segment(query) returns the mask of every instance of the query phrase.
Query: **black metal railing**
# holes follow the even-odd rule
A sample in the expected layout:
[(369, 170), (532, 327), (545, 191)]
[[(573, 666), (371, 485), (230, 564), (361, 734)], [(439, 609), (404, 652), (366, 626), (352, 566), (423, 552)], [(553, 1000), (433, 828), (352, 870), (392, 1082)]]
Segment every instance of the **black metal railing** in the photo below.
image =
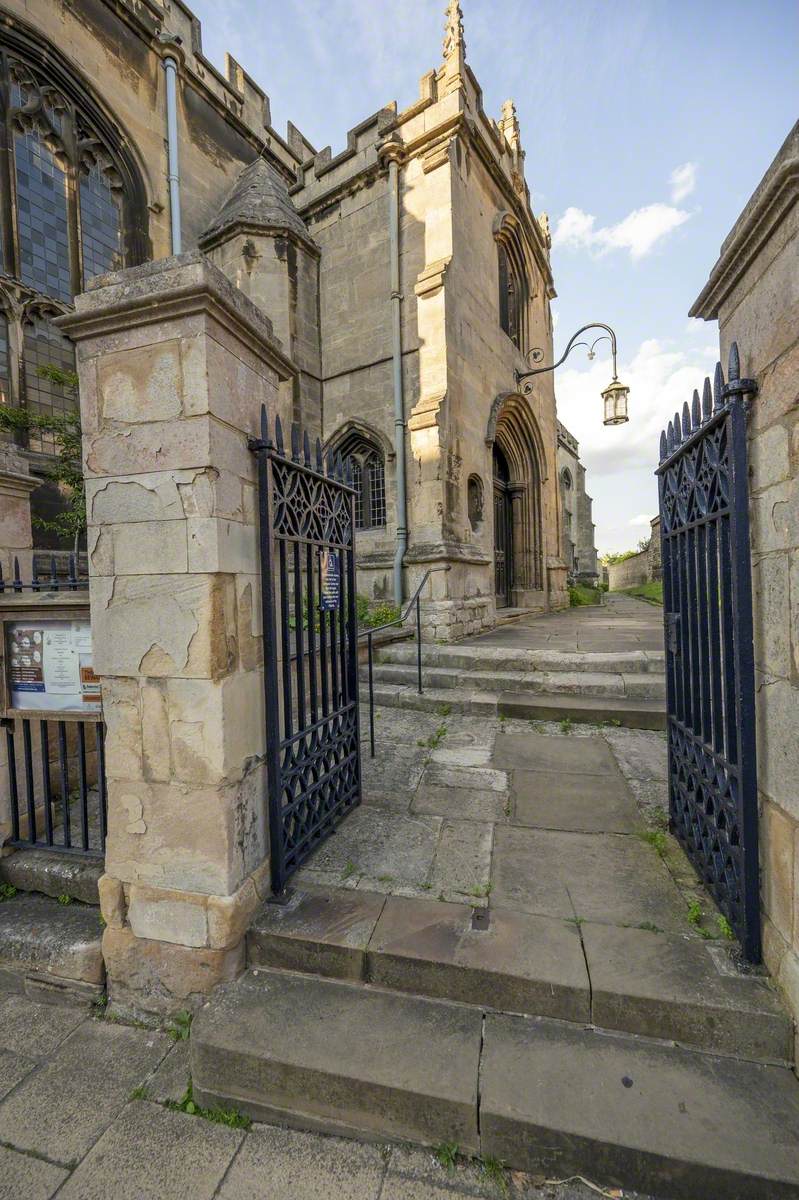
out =
[[(23, 848), (53, 849), (66, 854), (98, 857), (104, 854), (107, 823), (107, 800), (105, 770), (105, 730), (100, 713), (70, 714), (49, 711), (16, 713), (9, 708), (0, 720), (0, 728), (5, 731), (6, 767), (0, 775), (0, 799), (8, 810), (11, 832), (5, 844)], [(30, 580), (23, 578), (18, 557), (14, 557), (12, 578), (6, 580), (0, 566), (0, 596), (6, 597), (4, 607), (14, 608), (13, 596), (25, 593), (74, 593), (88, 590), (88, 578), (78, 575), (75, 554), (70, 554), (64, 563), (64, 555), (50, 557), (50, 575), (39, 572), (34, 564)], [(69, 618), (70, 611), (53, 602), (52, 619)], [(50, 608), (49, 600), (44, 600), (42, 608)]]
[(56, 555), (51, 556), (49, 576), (40, 576), (34, 563), (31, 579), (28, 583), (22, 579), (19, 561), (15, 556), (13, 563), (13, 578), (7, 581), (3, 576), (2, 565), (0, 563), (0, 595), (8, 593), (63, 591), (76, 591), (88, 588), (88, 579), (79, 577), (77, 573), (75, 555), (69, 555), (66, 576), (58, 574)]
[(6, 729), (7, 767), (11, 831), (7, 844), (27, 848), (48, 848), (71, 854), (100, 856), (104, 853), (107, 823), (104, 728), (102, 720), (7, 717), (0, 722)]
[(375, 756), (374, 701), (373, 664), (373, 639), (375, 635), (396, 626), (402, 626), (408, 618), (411, 612), (415, 610), (417, 661), (417, 693), (423, 695), (421, 623), (421, 592), (432, 574), (441, 571), (450, 571), (450, 565), (441, 565), (427, 570), (403, 613), (393, 620), (376, 627), (360, 631), (357, 638), (367, 638), (368, 668), (369, 715), (370, 757)]

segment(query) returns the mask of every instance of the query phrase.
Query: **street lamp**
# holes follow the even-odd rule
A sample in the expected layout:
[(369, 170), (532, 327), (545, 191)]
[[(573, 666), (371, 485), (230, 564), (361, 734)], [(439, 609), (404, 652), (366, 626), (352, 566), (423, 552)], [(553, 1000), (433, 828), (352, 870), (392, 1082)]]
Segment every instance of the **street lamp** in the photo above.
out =
[[(581, 328), (572, 336), (561, 358), (551, 366), (533, 367), (526, 371), (515, 370), (515, 378), (517, 384), (539, 374), (553, 371), (563, 363), (575, 346), (582, 345), (587, 347), (589, 361), (595, 358), (595, 348), (598, 343), (605, 340), (610, 341), (612, 349), (613, 377), (610, 383), (601, 393), (604, 406), (604, 424), (610, 426), (628, 422), (627, 403), (630, 389), (617, 378), (617, 346), (615, 333), (611, 327), (602, 323), (589, 323)], [(576, 340), (587, 330), (597, 328), (607, 331), (591, 343)], [(544, 357), (544, 350), (536, 347), (526, 356), (528, 362), (540, 363)], [(529, 395), (533, 387), (529, 382), (524, 384), (523, 393)]]

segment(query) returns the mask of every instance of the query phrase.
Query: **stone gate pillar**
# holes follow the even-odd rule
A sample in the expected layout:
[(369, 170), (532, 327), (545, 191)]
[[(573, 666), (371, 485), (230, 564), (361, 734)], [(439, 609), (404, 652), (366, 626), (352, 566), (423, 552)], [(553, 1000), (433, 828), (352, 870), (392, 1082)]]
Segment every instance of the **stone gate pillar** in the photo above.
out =
[(275, 413), (279, 381), (292, 373), (267, 320), (204, 256), (193, 253), (101, 277), (58, 324), (77, 342), (87, 495), (88, 544), (95, 671), (101, 676), (107, 738), (108, 836), (101, 896), (110, 1005), (119, 1011), (165, 1013), (195, 1006), (215, 984), (238, 974), (244, 963), (243, 937), (250, 915), (269, 887), (265, 792), (263, 698), (254, 462), (246, 438), (257, 431), (261, 403)]

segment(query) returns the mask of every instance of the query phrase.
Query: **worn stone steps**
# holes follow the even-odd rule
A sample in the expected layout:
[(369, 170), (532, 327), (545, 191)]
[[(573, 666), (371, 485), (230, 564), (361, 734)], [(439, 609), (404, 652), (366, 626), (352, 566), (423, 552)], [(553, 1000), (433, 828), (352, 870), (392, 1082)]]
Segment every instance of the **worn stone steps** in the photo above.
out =
[[(610, 698), (629, 697), (665, 701), (665, 676), (648, 673), (623, 674), (597, 671), (589, 672), (498, 670), (471, 670), (455, 667), (422, 667), (423, 686), (438, 689), (463, 689), (550, 695), (585, 696)], [(418, 678), (415, 666), (396, 663), (383, 663), (374, 668), (374, 677), (378, 682), (415, 686)], [(367, 668), (361, 668), (361, 681), (369, 679)]]
[(561, 1177), (582, 1173), (596, 1181), (688, 1200), (707, 1195), (717, 1200), (799, 1199), (799, 1083), (787, 1068), (722, 1057), (544, 1018), (487, 1012), (477, 1007), (286, 971), (253, 968), (235, 983), (219, 989), (194, 1019), (191, 1040), (191, 1070), (195, 1099), (205, 1105), (232, 1105), (257, 1118), (371, 1138), (403, 1139), (424, 1144), (457, 1143), (462, 1152), (498, 1158), (509, 1167)]
[[(601, 724), (608, 722), (631, 728), (662, 730), (666, 728), (665, 704), (661, 701), (631, 696), (606, 696), (590, 697), (566, 694), (520, 693), (509, 691), (498, 692), (479, 689), (434, 688), (425, 686), (422, 694), (417, 693), (416, 685), (374, 682), (374, 700), (377, 705), (432, 712), (441, 711), (466, 713), (472, 715), (498, 715), (526, 720), (560, 721), (566, 718), (577, 723)], [(368, 690), (362, 683), (361, 698), (363, 704), (368, 704)]]
[(93, 1001), (104, 992), (105, 971), (102, 953), (102, 928), (97, 907), (76, 902), (65, 904), (41, 894), (21, 892), (0, 903), (0, 991), (24, 992), (38, 999), (72, 1001)]
[(0, 881), (11, 885), (20, 891), (40, 893), (51, 897), (68, 896), (85, 904), (99, 905), (98, 881), (104, 870), (102, 859), (85, 858), (47, 849), (19, 849), (0, 858)]
[(306, 886), (294, 890), (288, 905), (265, 904), (257, 913), (247, 934), (248, 964), (370, 984), (430, 998), (469, 1004), (483, 1009), (547, 1017), (680, 1042), (693, 1047), (770, 1062), (787, 1063), (793, 1056), (793, 1028), (772, 987), (763, 978), (719, 970), (719, 962), (700, 939), (590, 922), (582, 930), (567, 920), (491, 906), (478, 912), (469, 905), (338, 888), (320, 890)]
[[(467, 645), (461, 644), (452, 645), (422, 644), (422, 667), (449, 668), (472, 671), (502, 672), (506, 671), (543, 672), (631, 674), (664, 674), (665, 658), (663, 651), (646, 651), (642, 650), (603, 652), (546, 650), (517, 647), (506, 648), (472, 642)], [(417, 666), (417, 648), (414, 642), (406, 641), (382, 647), (375, 652), (375, 661), (379, 663)]]

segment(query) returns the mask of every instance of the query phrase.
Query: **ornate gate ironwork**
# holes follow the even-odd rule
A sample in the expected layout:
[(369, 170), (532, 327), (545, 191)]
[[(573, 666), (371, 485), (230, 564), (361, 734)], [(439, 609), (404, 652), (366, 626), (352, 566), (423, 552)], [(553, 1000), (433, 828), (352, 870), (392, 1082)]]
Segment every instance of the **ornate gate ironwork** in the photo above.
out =
[(285, 451), (279, 417), (275, 422), (274, 442), (270, 438), (266, 409), (261, 407), (261, 439), (251, 439), (249, 448), (257, 454), (258, 468), (270, 852), (273, 891), (281, 894), (289, 877), (361, 799), (361, 777), (357, 666), (357, 631), (354, 546), (354, 490), (341, 456), (324, 459), (318, 439), (312, 456), (309, 438), (292, 425), (290, 453)]
[(737, 345), (732, 345), (729, 362), (729, 381), (725, 384), (721, 364), (717, 364), (713, 388), (706, 378), (701, 402), (698, 392), (661, 434), (659, 476), (667, 688), (670, 825), (737, 935), (747, 960), (758, 963), (761, 955), (759, 900), (758, 830), (752, 603), (750, 564), (746, 425), (748, 399), (758, 391), (755, 381), (741, 379)]

